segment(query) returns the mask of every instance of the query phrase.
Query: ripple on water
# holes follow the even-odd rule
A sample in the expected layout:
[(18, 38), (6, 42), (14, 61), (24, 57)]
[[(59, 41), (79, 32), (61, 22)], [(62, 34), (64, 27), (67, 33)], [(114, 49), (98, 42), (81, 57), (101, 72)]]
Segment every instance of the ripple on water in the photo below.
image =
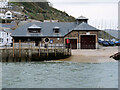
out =
[(107, 88), (117, 88), (118, 86), (118, 64), (117, 62), (101, 63), (97, 64), (87, 63), (81, 63), (65, 62), (53, 61), (51, 62), (41, 62), (23, 63), (3, 63), (3, 88), (100, 88), (98, 87)]

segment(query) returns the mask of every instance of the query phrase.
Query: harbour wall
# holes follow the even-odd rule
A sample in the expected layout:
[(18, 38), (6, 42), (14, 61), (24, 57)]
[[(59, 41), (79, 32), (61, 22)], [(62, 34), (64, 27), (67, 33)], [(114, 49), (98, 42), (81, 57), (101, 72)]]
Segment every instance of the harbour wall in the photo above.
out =
[(43, 49), (39, 48), (2, 48), (4, 49), (0, 49), (1, 61), (4, 62), (27, 62), (31, 61), (29, 62), (34, 61), (43, 61), (48, 60), (46, 61), (50, 60), (54, 60), (66, 58), (70, 56), (71, 56), (71, 49), (63, 48), (50, 48), (52, 49), (46, 48), (41, 48)]

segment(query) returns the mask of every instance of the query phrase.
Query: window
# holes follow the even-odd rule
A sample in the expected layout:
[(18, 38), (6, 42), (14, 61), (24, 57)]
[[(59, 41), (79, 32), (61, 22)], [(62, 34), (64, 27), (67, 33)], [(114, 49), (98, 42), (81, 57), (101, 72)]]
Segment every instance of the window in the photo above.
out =
[(29, 28), (28, 27), (28, 32), (31, 33), (41, 33), (41, 29), (39, 29), (41, 28), (37, 29), (33, 28), (35, 29)]
[(0, 42), (2, 42), (2, 38), (0, 38)]
[(9, 15), (10, 15), (10, 13), (6, 14)]
[(7, 17), (9, 19), (12, 17)]
[(59, 33), (59, 29), (55, 29), (54, 31), (55, 33)]
[(4, 39), (0, 38), (0, 42), (3, 42), (3, 40)]
[(54, 33), (60, 33), (60, 28), (58, 27), (54, 27), (53, 29)]

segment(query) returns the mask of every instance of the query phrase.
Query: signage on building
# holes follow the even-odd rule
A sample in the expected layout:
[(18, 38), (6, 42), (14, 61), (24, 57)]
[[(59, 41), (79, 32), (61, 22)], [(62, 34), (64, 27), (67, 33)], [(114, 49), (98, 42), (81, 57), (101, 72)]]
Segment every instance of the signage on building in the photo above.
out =
[(44, 41), (46, 44), (49, 43), (49, 38), (45, 38)]
[(67, 38), (67, 44), (71, 43), (70, 42), (69, 38), (68, 40)]
[(90, 35), (90, 32), (87, 32), (86, 35)]
[(53, 44), (53, 40), (50, 40), (50, 44)]

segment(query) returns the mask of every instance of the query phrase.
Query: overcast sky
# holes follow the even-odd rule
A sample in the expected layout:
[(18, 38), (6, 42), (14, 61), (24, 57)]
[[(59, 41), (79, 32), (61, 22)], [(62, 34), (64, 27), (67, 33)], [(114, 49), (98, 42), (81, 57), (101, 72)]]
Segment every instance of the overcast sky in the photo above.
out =
[(117, 28), (118, 18), (118, 1), (120, 0), (48, 0), (54, 5), (52, 6), (62, 11), (64, 11), (68, 13), (70, 15), (74, 16), (76, 18), (82, 15), (88, 18), (89, 18), (89, 24), (93, 25), (98, 28), (98, 27), (102, 29), (102, 28), (105, 29), (110, 28), (115, 29)]

